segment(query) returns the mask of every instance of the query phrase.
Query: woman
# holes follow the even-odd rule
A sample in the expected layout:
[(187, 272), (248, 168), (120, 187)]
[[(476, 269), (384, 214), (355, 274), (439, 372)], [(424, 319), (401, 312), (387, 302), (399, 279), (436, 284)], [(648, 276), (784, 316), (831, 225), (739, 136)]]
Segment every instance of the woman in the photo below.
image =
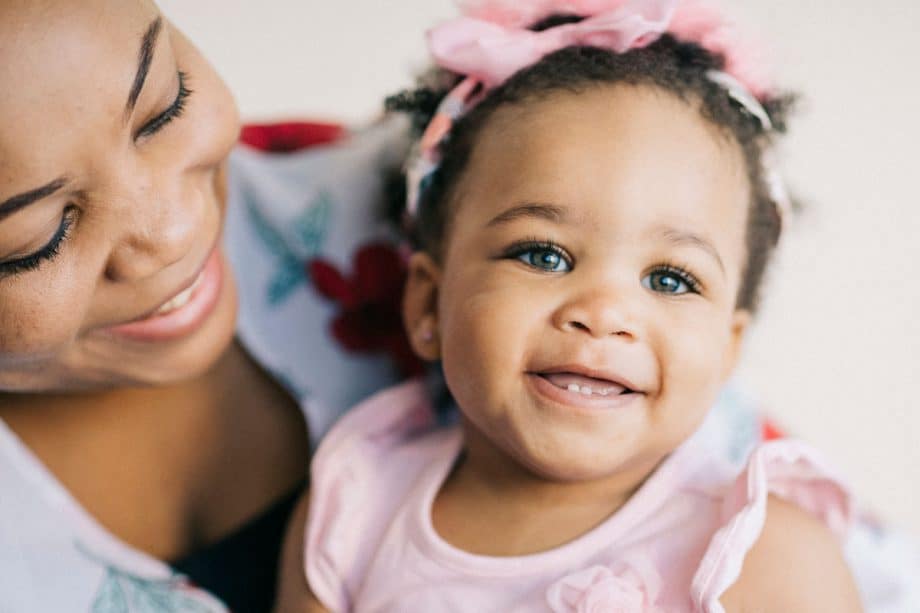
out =
[[(326, 336), (331, 305), (305, 284), (302, 264), (315, 255), (336, 261), (379, 232), (368, 203), (381, 186), (373, 168), (400, 157), (398, 130), (382, 125), (345, 146), (278, 161), (241, 150), (227, 161), (240, 130), (230, 93), (204, 59), (149, 1), (91, 0), (86, 2), (14, 0), (0, 6), (0, 360), (0, 611), (224, 611), (214, 594), (237, 612), (267, 610), (271, 603), (279, 542), (287, 514), (305, 479), (310, 435), (317, 436), (340, 410), (392, 379), (387, 361), (346, 354)], [(338, 173), (328, 191), (320, 187), (329, 162), (362, 174), (357, 183)], [(239, 320), (235, 271), (239, 273), (242, 316)]]

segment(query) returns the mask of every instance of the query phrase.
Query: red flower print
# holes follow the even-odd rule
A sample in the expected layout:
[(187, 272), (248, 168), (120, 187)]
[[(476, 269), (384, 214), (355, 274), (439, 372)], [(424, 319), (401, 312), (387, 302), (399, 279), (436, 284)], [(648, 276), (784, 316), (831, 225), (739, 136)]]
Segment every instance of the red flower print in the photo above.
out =
[(393, 246), (383, 243), (373, 243), (360, 248), (353, 256), (354, 273), (348, 278), (327, 261), (317, 258), (309, 262), (308, 269), (313, 285), (320, 294), (338, 303), (340, 310), (331, 323), (331, 333), (345, 349), (354, 352), (388, 354), (402, 375), (407, 377), (421, 374), (424, 369), (423, 363), (413, 352), (403, 327), (401, 306), (407, 273), (405, 262)]
[(287, 153), (294, 152), (310, 147), (333, 143), (340, 139), (345, 133), (343, 126), (336, 124), (309, 122), (281, 122), (283, 123), (246, 125), (241, 129), (240, 142), (260, 150), (277, 153)]

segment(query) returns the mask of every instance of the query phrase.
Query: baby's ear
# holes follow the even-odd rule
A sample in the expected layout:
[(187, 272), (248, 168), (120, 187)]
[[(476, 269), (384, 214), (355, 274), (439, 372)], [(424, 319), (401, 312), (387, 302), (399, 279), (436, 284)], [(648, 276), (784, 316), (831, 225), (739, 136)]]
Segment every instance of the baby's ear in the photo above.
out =
[(410, 257), (407, 283), (403, 299), (403, 318), (411, 346), (419, 357), (428, 361), (437, 361), (440, 357), (440, 341), (438, 329), (438, 299), (441, 272), (439, 265), (425, 252), (416, 252)]
[(740, 358), (742, 348), (747, 330), (752, 318), (751, 312), (745, 309), (736, 309), (732, 315), (731, 328), (729, 332), (729, 337), (726, 349), (723, 358), (722, 380), (725, 381), (731, 376)]

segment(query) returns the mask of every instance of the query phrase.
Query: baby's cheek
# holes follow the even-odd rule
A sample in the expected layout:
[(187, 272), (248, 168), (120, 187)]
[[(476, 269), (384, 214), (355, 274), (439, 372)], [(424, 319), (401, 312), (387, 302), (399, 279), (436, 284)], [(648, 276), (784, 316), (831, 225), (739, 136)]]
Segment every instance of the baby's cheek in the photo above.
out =
[(512, 295), (513, 291), (503, 290), (486, 290), (473, 293), (458, 293), (444, 323), (445, 336), (443, 350), (444, 366), (448, 382), (458, 399), (465, 394), (463, 390), (454, 388), (468, 388), (469, 394), (501, 396), (503, 386), (512, 383), (510, 375), (519, 370), (524, 349), (523, 344), (527, 338), (528, 318), (517, 306), (527, 303)]
[(680, 440), (690, 435), (702, 421), (717, 398), (720, 386), (721, 362), (719, 352), (720, 343), (716, 333), (701, 326), (699, 332), (685, 337), (670, 347), (668, 359), (663, 361), (664, 371), (662, 392), (657, 419), (667, 424), (665, 429), (670, 431), (676, 440)]

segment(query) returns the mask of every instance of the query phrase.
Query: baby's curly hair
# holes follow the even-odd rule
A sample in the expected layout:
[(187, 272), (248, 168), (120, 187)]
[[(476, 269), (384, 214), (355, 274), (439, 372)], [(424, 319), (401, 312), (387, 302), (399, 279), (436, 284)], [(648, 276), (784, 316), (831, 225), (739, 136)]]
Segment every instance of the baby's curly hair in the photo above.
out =
[[(785, 133), (787, 114), (795, 97), (789, 95), (773, 96), (760, 100), (773, 125), (773, 131), (765, 131), (758, 120), (733, 101), (723, 87), (708, 78), (707, 71), (724, 69), (725, 59), (692, 42), (683, 42), (666, 33), (649, 46), (620, 53), (594, 47), (568, 47), (547, 55), (538, 62), (517, 72), (502, 85), (488, 92), (481, 102), (455, 123), (449, 135), (440, 145), (441, 163), (421, 191), (417, 218), (407, 230), (412, 244), (439, 259), (450, 216), (449, 204), (458, 181), (464, 173), (480, 132), (498, 108), (537, 101), (559, 92), (579, 93), (593, 87), (617, 84), (648, 85), (662, 89), (685, 101), (698, 103), (701, 114), (710, 122), (732, 136), (740, 146), (746, 163), (751, 193), (746, 234), (747, 259), (735, 307), (755, 312), (758, 304), (759, 289), (768, 262), (780, 235), (781, 219), (764, 175), (763, 155), (777, 134)], [(387, 110), (409, 113), (417, 137), (423, 132), (441, 100), (463, 77), (444, 71), (428, 75), (429, 84), (391, 96), (386, 101)], [(556, 16), (545, 19), (531, 28), (538, 31), (558, 25), (580, 21), (580, 16)], [(405, 189), (393, 184), (391, 213), (405, 209)]]

